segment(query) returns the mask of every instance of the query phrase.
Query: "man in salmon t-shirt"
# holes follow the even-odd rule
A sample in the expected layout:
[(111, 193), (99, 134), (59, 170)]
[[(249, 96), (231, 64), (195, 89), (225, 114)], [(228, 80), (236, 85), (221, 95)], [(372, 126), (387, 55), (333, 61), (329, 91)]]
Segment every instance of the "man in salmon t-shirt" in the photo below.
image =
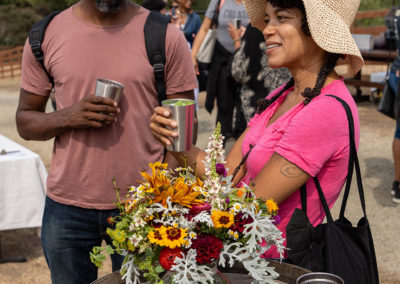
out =
[[(52, 87), (45, 72), (33, 56), (29, 43), (25, 44), (22, 67), (22, 84), (16, 118), (19, 134), (26, 140), (46, 140), (55, 138), (52, 160), (47, 185), (47, 194), (42, 229), (42, 243), (53, 283), (89, 283), (97, 279), (97, 268), (90, 262), (89, 253), (93, 247), (101, 244), (102, 239), (106, 239), (107, 217), (119, 214), (114, 203), (116, 197), (113, 188), (113, 177), (122, 191), (141, 180), (140, 170), (148, 167), (148, 163), (163, 160), (164, 148), (152, 135), (149, 127), (150, 117), (158, 101), (153, 68), (149, 62), (145, 48), (143, 28), (149, 11), (128, 0), (82, 0), (76, 4), (57, 15), (48, 26), (42, 46), (45, 67), (53, 78), (57, 111), (49, 113), (44, 112)], [(165, 46), (166, 57), (165, 70), (166, 93), (168, 98), (178, 97), (193, 98), (193, 89), (197, 87), (195, 74), (186, 40), (178, 29), (168, 25)], [(93, 96), (97, 77), (118, 81), (125, 86), (118, 106), (111, 99)], [(113, 270), (119, 269), (122, 261), (121, 256), (113, 256)], [(167, 153), (166, 162), (170, 161)]]

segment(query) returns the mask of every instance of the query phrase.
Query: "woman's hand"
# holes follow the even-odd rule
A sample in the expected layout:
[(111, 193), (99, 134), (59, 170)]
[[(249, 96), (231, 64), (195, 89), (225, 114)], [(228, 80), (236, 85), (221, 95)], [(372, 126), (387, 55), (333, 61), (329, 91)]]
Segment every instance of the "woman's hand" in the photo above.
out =
[(243, 35), (245, 31), (245, 28), (243, 27), (238, 28), (240, 29), (235, 28), (233, 24), (232, 23), (228, 23), (228, 30), (229, 34), (233, 41), (235, 50), (238, 50), (236, 49), (240, 48), (241, 42), (241, 38)]
[(239, 41), (241, 40), (242, 30), (243, 29), (236, 29), (232, 23), (228, 23), (228, 31), (230, 36), (234, 42)]
[(177, 137), (178, 133), (175, 131), (167, 129), (166, 127), (174, 128), (178, 127), (177, 126), (176, 122), (169, 117), (171, 117), (171, 113), (169, 109), (163, 107), (157, 106), (154, 110), (154, 112), (150, 119), (150, 128), (154, 137), (164, 145), (164, 147), (172, 144), (171, 140)]

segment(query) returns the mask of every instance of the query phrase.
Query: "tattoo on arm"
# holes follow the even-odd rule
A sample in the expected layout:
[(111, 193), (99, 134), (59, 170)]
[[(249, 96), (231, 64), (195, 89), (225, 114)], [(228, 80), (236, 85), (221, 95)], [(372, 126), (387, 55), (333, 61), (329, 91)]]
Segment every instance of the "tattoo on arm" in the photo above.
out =
[(296, 178), (304, 174), (304, 172), (296, 166), (291, 163), (287, 161), (282, 165), (280, 169), (281, 174), (288, 178)]

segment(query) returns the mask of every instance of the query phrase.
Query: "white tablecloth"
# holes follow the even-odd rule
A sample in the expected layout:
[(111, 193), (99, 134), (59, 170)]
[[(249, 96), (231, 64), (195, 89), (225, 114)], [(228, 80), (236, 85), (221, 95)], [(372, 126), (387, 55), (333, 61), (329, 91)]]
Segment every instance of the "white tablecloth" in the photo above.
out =
[(1, 135), (0, 136), (0, 150), (11, 151), (19, 151), (0, 156), (0, 230), (39, 227), (41, 226), (45, 199), (47, 172), (41, 159), (37, 154)]

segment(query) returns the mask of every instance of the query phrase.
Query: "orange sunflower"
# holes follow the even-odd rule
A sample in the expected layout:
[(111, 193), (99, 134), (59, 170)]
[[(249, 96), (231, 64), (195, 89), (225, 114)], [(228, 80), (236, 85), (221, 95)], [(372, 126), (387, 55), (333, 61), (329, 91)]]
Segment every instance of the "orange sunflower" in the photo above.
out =
[(189, 208), (193, 205), (202, 203), (203, 201), (197, 198), (201, 193), (194, 190), (194, 188), (203, 184), (200, 180), (197, 181), (189, 186), (186, 183), (184, 177), (180, 177), (176, 179), (176, 180), (174, 185), (170, 184), (159, 187), (155, 189), (154, 194), (154, 198), (153, 203), (161, 203), (165, 208), (167, 205), (167, 198), (170, 197), (170, 201), (181, 205)]
[(185, 183), (185, 178), (181, 177), (179, 177), (176, 181), (174, 188), (174, 193), (172, 197), (171, 195), (171, 201), (187, 207), (191, 208), (191, 205), (199, 204), (203, 202), (202, 201), (196, 198), (200, 195), (200, 192), (194, 191), (194, 187), (199, 186), (198, 184), (202, 184), (203, 183), (199, 180), (189, 186)]
[(150, 163), (150, 165), (149, 165), (152, 169), (152, 176), (151, 176), (146, 172), (143, 170), (141, 171), (141, 175), (145, 178), (150, 185), (149, 192), (153, 192), (160, 188), (164, 189), (169, 187), (171, 183), (169, 179), (160, 169), (165, 169), (167, 166), (167, 164), (162, 164), (159, 162), (155, 162), (157, 163)]

